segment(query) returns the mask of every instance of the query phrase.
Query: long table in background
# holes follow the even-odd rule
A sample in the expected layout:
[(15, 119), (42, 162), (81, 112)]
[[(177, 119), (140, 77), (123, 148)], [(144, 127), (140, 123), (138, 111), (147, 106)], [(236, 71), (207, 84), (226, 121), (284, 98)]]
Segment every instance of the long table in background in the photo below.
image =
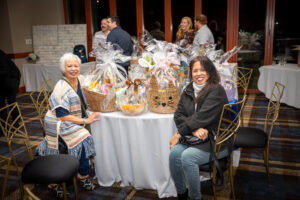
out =
[[(58, 80), (62, 78), (62, 74), (59, 68), (59, 64), (23, 64), (23, 73), (24, 81), (26, 92), (30, 92), (32, 91), (39, 90), (40, 88), (42, 83), (50, 79), (51, 79), (53, 84), (55, 85)], [(81, 73), (87, 72), (89, 68), (94, 66), (96, 62), (87, 62), (89, 63), (85, 63), (81, 64)]]
[(263, 66), (259, 68), (260, 74), (258, 81), (258, 89), (263, 92), (266, 96), (268, 98), (270, 98), (275, 81), (276, 81), (286, 86), (285, 87), (285, 88), (281, 102), (285, 103), (288, 105), (296, 107), (296, 108), (300, 108), (300, 72), (300, 67), (299, 67), (295, 64), (288, 63), (284, 65), (275, 65)]
[(101, 120), (91, 124), (92, 133), (95, 143), (96, 152), (95, 161), (95, 169), (99, 184), (102, 186), (110, 186), (117, 182), (121, 182), (121, 186), (132, 186), (138, 189), (150, 189), (157, 190), (159, 198), (170, 197), (176, 197), (176, 189), (170, 174), (169, 167), (169, 140), (176, 131), (176, 127), (173, 118), (173, 114), (159, 114), (148, 112), (138, 116), (127, 116), (119, 112), (113, 112), (111, 113), (100, 113)]

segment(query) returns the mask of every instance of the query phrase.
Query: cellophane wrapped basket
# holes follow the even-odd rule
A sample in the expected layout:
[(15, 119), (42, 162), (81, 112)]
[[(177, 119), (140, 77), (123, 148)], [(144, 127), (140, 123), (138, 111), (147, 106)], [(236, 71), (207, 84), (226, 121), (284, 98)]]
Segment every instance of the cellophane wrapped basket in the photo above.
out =
[(126, 115), (139, 115), (143, 113), (146, 109), (147, 105), (145, 90), (145, 86), (144, 86), (143, 82), (145, 78), (144, 72), (144, 68), (142, 67), (136, 66), (130, 70), (129, 73), (128, 78), (126, 81), (126, 86), (122, 89), (117, 92), (117, 104), (121, 111)]
[(146, 36), (144, 39), (144, 44), (145, 48), (143, 53), (141, 57), (138, 61), (140, 66), (145, 67), (146, 76), (147, 80), (143, 83), (147, 86), (147, 96), (148, 110), (157, 113), (163, 114), (174, 113), (177, 108), (178, 103), (180, 94), (181, 75), (183, 75), (180, 70), (180, 56), (178, 46), (164, 41), (159, 41), (152, 38), (146, 34)]
[(164, 88), (161, 89), (158, 83), (157, 82), (156, 78), (153, 74), (150, 81), (150, 86), (147, 92), (147, 96), (148, 108), (151, 111), (156, 113), (165, 114), (173, 113), (176, 111), (178, 102), (179, 102), (180, 95), (177, 87), (175, 87), (173, 83), (170, 80), (168, 83), (168, 87)]
[(125, 85), (127, 73), (124, 68), (115, 63), (121, 63), (130, 60), (130, 57), (122, 55), (122, 49), (118, 46), (114, 44), (106, 43), (99, 43), (97, 48), (93, 50), (90, 54), (91, 56), (95, 56), (98, 63), (93, 71), (85, 75), (85, 79), (82, 86), (82, 90), (89, 107), (92, 111), (99, 112), (110, 112), (117, 111), (116, 102), (116, 91)]
[(116, 104), (115, 105), (116, 98), (115, 96), (111, 99), (105, 108), (103, 106), (104, 99), (108, 96), (107, 95), (96, 92), (90, 90), (86, 87), (83, 87), (82, 90), (87, 102), (87, 103), (92, 111), (97, 112), (112, 112), (117, 111)]

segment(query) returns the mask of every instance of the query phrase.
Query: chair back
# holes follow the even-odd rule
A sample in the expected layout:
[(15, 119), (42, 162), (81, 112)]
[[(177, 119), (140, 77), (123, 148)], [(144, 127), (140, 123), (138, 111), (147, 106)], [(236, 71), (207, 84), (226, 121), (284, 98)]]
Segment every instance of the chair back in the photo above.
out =
[(81, 60), (82, 63), (84, 63), (88, 62), (86, 55), (86, 53), (85, 46), (81, 44), (77, 45), (76, 44), (73, 50), (73, 53), (78, 56)]
[(26, 127), (21, 113), (17, 102), (10, 104), (0, 109), (0, 112), (6, 112), (7, 114), (6, 119), (1, 119), (0, 117), (0, 124), (2, 131), (3, 132), (9, 148), (10, 153), (14, 158), (14, 155), (12, 147), (12, 143), (16, 141), (23, 141), (25, 145), (29, 155), (30, 159), (33, 159), (32, 153), (29, 141), (29, 139)]
[(280, 102), (282, 98), (285, 87), (283, 84), (276, 82), (275, 81), (272, 91), (271, 96), (269, 100), (267, 109), (264, 127), (264, 131), (267, 133), (268, 130), (268, 141), (269, 141), (271, 136), (272, 130), (276, 120), (277, 120), (280, 107)]
[(244, 93), (245, 95), (248, 89), (249, 83), (252, 75), (253, 69), (249, 68), (242, 67), (236, 66), (234, 68), (233, 75), (234, 81), (236, 85), (236, 87), (241, 88), (244, 90)]
[(39, 91), (43, 90), (41, 89), (46, 89), (44, 90), (48, 93), (47, 94), (49, 98), (54, 88), (54, 86), (52, 80), (53, 79), (49, 79), (44, 81), (40, 84), (40, 88)]
[(49, 104), (49, 95), (47, 90), (45, 89), (47, 88), (41, 88), (39, 92), (38, 91), (34, 91), (30, 93), (30, 97), (38, 114), (39, 119), (45, 133), (44, 119), (45, 115), (46, 114), (48, 110), (50, 105)]
[(244, 96), (244, 98), (240, 101), (235, 103), (227, 104), (224, 105), (222, 111), (221, 116), (219, 122), (218, 129), (216, 135), (214, 150), (218, 158), (218, 155), (220, 151), (223, 144), (230, 139), (234, 139), (232, 141), (232, 146), (230, 147), (234, 147), (233, 146), (237, 131), (241, 123), (241, 112), (237, 112), (233, 107), (236, 106), (240, 107), (242, 111), (246, 100), (246, 96)]
[(19, 179), (18, 180), (21, 191), (21, 195), (23, 195), (23, 186), (21, 180), (21, 175), (19, 171), (19, 167), (16, 158), (12, 144), (15, 143), (20, 144), (22, 141), (26, 147), (27, 152), (31, 161), (33, 157), (28, 135), (23, 118), (22, 116), (17, 102), (10, 104), (0, 108), (0, 113), (6, 117), (0, 119), (0, 127), (4, 135), (4, 137), (7, 143), (10, 156), (0, 155), (0, 158), (7, 161), (6, 173), (4, 179), (3, 185), (2, 200), (4, 197), (5, 193), (9, 174), (11, 165), (11, 160), (14, 165)]

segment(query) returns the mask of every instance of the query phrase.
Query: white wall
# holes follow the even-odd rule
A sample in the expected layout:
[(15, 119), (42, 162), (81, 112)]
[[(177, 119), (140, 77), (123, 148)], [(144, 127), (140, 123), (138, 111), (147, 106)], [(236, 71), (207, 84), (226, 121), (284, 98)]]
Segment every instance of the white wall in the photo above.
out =
[[(37, 25), (51, 25), (64, 24), (64, 19), (63, 0), (0, 0), (0, 47), (5, 53), (10, 54), (15, 54), (33, 51), (33, 44), (25, 44), (25, 39), (32, 39), (32, 26)], [(22, 73), (22, 65), (27, 61), (22, 58), (20, 59), (16, 59), (14, 60)], [(24, 82), (21, 80), (20, 86), (24, 86)]]
[(60, 58), (64, 53), (69, 52), (73, 52), (74, 46), (80, 44), (84, 45), (87, 51), (86, 28), (86, 24), (73, 24), (71, 25), (47, 25), (33, 26), (33, 41), (34, 51), (40, 58), (37, 63), (49, 64), (58, 63)]

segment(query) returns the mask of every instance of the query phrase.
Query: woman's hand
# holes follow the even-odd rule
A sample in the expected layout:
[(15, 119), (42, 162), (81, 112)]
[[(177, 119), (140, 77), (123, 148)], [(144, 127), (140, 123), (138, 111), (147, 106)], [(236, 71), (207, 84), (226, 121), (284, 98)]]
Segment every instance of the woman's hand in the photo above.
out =
[(180, 136), (177, 131), (172, 137), (170, 140), (169, 145), (170, 143), (170, 149), (175, 145), (177, 144), (180, 138)]
[(193, 133), (194, 136), (202, 140), (206, 139), (208, 136), (208, 130), (203, 128), (200, 128), (194, 132)]
[(98, 112), (93, 112), (86, 120), (86, 124), (90, 124), (96, 121), (99, 121), (101, 119), (97, 117), (102, 113)]

